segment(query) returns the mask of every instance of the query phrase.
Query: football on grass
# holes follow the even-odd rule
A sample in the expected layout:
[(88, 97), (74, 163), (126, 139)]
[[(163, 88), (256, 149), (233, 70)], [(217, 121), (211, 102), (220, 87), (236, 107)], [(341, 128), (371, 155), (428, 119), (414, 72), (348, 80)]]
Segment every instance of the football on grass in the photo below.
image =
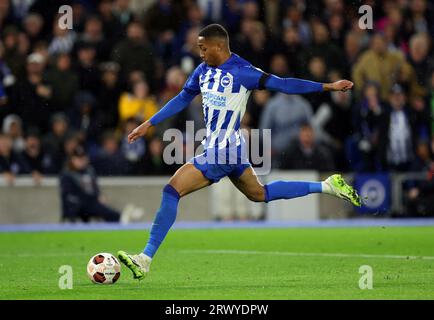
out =
[(87, 268), (87, 272), (88, 276), (92, 282), (99, 284), (113, 284), (119, 279), (120, 275), (120, 271), (121, 267), (119, 262), (112, 254), (108, 253), (98, 253), (92, 257), (88, 263)]

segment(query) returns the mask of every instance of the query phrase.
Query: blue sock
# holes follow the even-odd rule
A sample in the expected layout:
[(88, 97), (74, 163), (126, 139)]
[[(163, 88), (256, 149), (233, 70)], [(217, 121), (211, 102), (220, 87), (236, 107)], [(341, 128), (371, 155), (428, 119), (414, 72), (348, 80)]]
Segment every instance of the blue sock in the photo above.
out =
[(158, 210), (152, 226), (150, 234), (150, 238), (144, 250), (144, 254), (152, 258), (155, 254), (165, 237), (171, 227), (175, 221), (177, 213), (177, 208), (180, 196), (178, 193), (171, 185), (167, 184), (163, 190), (163, 194), (160, 209)]
[(291, 181), (274, 181), (264, 186), (265, 192), (265, 202), (281, 199), (290, 199), (307, 195), (313, 193), (322, 193), (322, 187), (321, 182), (313, 182)]

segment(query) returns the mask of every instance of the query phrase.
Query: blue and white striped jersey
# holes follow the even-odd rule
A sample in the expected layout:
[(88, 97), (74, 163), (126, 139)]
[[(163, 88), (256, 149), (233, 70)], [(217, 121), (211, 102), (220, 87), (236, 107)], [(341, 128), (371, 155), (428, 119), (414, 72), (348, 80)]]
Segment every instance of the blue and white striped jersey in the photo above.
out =
[(202, 99), (203, 111), (206, 128), (206, 137), (202, 143), (205, 149), (219, 149), (237, 147), (244, 141), (240, 131), (240, 123), (246, 109), (246, 104), (252, 90), (259, 87), (260, 80), (264, 73), (236, 54), (232, 54), (230, 58), (223, 64), (217, 67), (211, 67), (204, 63), (200, 64), (191, 75), (184, 86), (184, 90), (192, 95), (202, 94)]

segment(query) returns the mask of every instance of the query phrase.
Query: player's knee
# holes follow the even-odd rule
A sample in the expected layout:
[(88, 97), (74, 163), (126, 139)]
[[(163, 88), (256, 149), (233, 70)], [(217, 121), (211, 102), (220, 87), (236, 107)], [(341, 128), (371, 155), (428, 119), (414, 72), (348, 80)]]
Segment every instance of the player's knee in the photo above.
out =
[(246, 195), (248, 199), (254, 202), (261, 202), (265, 201), (265, 193), (263, 188), (256, 188), (256, 189), (249, 191)]

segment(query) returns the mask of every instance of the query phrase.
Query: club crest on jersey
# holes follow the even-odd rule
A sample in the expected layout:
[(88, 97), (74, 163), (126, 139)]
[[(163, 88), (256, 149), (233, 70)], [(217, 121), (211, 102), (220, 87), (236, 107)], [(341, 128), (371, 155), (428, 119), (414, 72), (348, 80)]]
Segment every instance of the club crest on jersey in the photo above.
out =
[(232, 79), (227, 75), (226, 75), (221, 78), (220, 83), (222, 87), (226, 88), (230, 86), (232, 82)]

